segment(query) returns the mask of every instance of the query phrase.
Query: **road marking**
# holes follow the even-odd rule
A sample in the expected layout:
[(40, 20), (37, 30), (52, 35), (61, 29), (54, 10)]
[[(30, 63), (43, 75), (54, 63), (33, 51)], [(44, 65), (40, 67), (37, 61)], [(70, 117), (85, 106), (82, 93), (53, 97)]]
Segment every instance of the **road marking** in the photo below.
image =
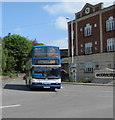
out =
[(15, 104), (17, 105), (13, 105), (5, 106), (0, 106), (0, 108), (4, 108), (15, 107), (22, 106), (19, 104)]

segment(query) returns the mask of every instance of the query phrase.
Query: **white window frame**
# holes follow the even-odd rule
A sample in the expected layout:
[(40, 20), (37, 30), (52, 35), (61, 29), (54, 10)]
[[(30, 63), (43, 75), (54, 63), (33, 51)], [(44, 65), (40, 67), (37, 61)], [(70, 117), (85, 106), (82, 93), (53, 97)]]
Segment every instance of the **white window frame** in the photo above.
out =
[(85, 25), (87, 26), (84, 28), (84, 35), (87, 36), (91, 36), (92, 34), (92, 25), (90, 25), (89, 23)]
[(111, 62), (107, 62), (106, 67), (111, 69), (115, 69), (115, 61), (109, 61)]
[(83, 47), (83, 44), (81, 44), (81, 47)]
[(93, 73), (93, 72), (94, 67), (93, 69), (93, 63), (91, 62), (86, 62), (85, 65), (85, 72), (88, 73)]
[(99, 44), (97, 43), (99, 42), (95, 41), (95, 45)]
[(110, 16), (108, 19), (107, 21), (106, 19), (106, 31), (110, 31), (115, 30), (115, 18), (112, 17), (114, 16)]
[(82, 28), (80, 28), (81, 33), (82, 32)]
[(90, 43), (85, 43), (85, 54), (92, 54), (92, 49), (93, 47), (92, 42), (88, 42)]
[(115, 51), (115, 38), (111, 38), (107, 39), (107, 52), (114, 51)]
[(94, 24), (95, 29), (97, 26), (97, 24)]

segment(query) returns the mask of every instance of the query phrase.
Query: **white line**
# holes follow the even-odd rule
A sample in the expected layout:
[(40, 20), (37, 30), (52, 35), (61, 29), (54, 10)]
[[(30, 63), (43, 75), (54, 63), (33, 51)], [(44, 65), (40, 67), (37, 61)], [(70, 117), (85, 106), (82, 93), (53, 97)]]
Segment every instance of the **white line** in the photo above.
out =
[(22, 106), (19, 104), (15, 104), (17, 105), (13, 105), (5, 106), (0, 106), (0, 108), (4, 108), (15, 107)]

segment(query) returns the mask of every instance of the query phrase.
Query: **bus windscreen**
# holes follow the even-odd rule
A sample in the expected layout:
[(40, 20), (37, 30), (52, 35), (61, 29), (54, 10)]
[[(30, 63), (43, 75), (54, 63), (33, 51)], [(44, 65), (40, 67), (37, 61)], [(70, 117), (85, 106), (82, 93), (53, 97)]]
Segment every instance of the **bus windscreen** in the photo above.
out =
[(34, 48), (34, 57), (59, 57), (59, 48), (57, 47), (38, 47)]
[(58, 67), (52, 67), (54, 68), (50, 67), (35, 67), (34, 66), (33, 71), (36, 75), (37, 73), (40, 78), (43, 77), (60, 77), (60, 68)]

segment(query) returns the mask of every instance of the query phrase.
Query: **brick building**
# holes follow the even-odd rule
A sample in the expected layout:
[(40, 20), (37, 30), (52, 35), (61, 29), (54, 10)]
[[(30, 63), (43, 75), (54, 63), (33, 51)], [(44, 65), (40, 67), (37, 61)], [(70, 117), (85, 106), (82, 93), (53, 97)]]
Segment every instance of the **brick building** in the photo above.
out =
[[(72, 59), (72, 55), (73, 57), (74, 65), (72, 66), (70, 66), (70, 76), (74, 77), (77, 80), (83, 78), (90, 78), (93, 80), (95, 77), (95, 70), (103, 70), (101, 69), (109, 68), (114, 69), (115, 67), (115, 59), (114, 61), (115, 48), (115, 5), (110, 6), (106, 8), (103, 8), (103, 3), (95, 4), (97, 5), (92, 5), (88, 3), (86, 3), (86, 4), (80, 12), (76, 13), (75, 14), (75, 19), (69, 22), (68, 23), (68, 48), (69, 62), (71, 65)], [(72, 42), (73, 44), (73, 56), (72, 53)], [(73, 39), (73, 43), (72, 41)]]

